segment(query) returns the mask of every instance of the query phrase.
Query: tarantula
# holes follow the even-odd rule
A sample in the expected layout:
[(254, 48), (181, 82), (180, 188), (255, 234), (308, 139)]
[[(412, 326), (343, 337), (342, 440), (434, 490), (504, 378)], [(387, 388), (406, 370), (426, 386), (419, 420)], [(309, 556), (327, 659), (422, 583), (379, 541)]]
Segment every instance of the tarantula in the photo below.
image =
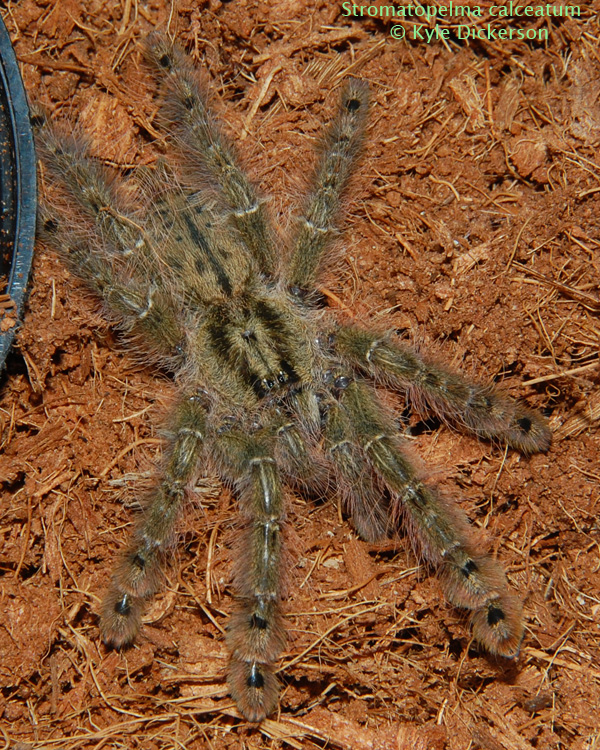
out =
[(86, 153), (85, 146), (46, 125), (38, 135), (47, 193), (41, 221), (45, 238), (57, 248), (75, 274), (97, 295), (108, 315), (142, 354), (173, 372), (181, 394), (166, 426), (169, 432), (161, 476), (145, 501), (130, 541), (115, 570), (101, 608), (100, 627), (105, 641), (118, 647), (131, 643), (140, 628), (144, 605), (161, 584), (161, 566), (186, 494), (200, 466), (211, 468), (236, 491), (243, 519), (234, 611), (228, 629), (230, 690), (241, 712), (249, 721), (259, 721), (276, 708), (279, 687), (273, 668), (286, 642), (281, 611), (281, 572), (286, 520), (286, 488), (295, 485), (317, 494), (332, 486), (340, 495), (359, 535), (370, 543), (391, 535), (404, 523), (418, 554), (438, 569), (444, 593), (454, 605), (471, 610), (474, 635), (491, 653), (512, 657), (518, 652), (523, 630), (521, 602), (509, 588), (503, 569), (479, 544), (464, 514), (421, 479), (408, 458), (393, 416), (377, 397), (371, 381), (406, 392), (417, 403), (476, 435), (502, 441), (526, 454), (548, 449), (551, 435), (543, 417), (490, 387), (478, 384), (420, 356), (388, 333), (373, 332), (328, 309), (317, 289), (332, 252), (342, 194), (359, 157), (367, 120), (368, 84), (351, 78), (344, 86), (337, 114), (325, 134), (308, 196), (286, 246), (270, 225), (266, 204), (245, 174), (210, 110), (206, 93), (190, 60), (162, 36), (152, 35), (147, 44), (147, 56), (163, 80), (162, 118), (179, 155), (173, 166), (163, 162), (134, 176), (135, 188), (118, 181)]

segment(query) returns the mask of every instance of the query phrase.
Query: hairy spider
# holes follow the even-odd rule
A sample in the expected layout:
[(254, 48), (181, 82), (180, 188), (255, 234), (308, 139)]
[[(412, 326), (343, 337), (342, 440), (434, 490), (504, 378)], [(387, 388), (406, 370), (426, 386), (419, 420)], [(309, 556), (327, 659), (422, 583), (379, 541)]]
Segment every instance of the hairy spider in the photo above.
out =
[(286, 248), (271, 227), (267, 210), (216, 122), (190, 60), (160, 35), (152, 35), (147, 43), (148, 57), (163, 79), (162, 117), (180, 155), (174, 168), (164, 163), (136, 174), (135, 189), (114, 179), (76, 141), (42, 126), (39, 141), (49, 195), (42, 213), (44, 234), (73, 270), (102, 301), (105, 310), (139, 351), (174, 373), (181, 395), (167, 425), (170, 435), (159, 481), (145, 501), (129, 544), (115, 570), (101, 608), (100, 625), (104, 641), (120, 647), (131, 642), (139, 630), (145, 602), (160, 587), (162, 563), (186, 494), (200, 466), (212, 468), (237, 493), (243, 518), (240, 555), (236, 575), (236, 607), (228, 628), (230, 690), (241, 712), (251, 721), (259, 721), (276, 707), (279, 687), (273, 668), (286, 642), (281, 612), (281, 573), (286, 515), (286, 486), (299, 486), (315, 494), (334, 486), (361, 537), (372, 542), (394, 533), (402, 522), (419, 555), (438, 569), (445, 594), (454, 605), (471, 610), (474, 635), (490, 652), (510, 657), (517, 655), (523, 630), (520, 600), (511, 592), (502, 568), (479, 544), (464, 514), (419, 477), (408, 458), (392, 414), (378, 399), (371, 380), (405, 392), (417, 403), (476, 435), (501, 441), (527, 454), (548, 449), (551, 435), (543, 417), (489, 386), (478, 384), (420, 356), (389, 334), (369, 331), (326, 308), (316, 289), (330, 256), (342, 194), (359, 155), (367, 117), (369, 92), (366, 83), (350, 79), (343, 88), (339, 109), (324, 137), (311, 188)]

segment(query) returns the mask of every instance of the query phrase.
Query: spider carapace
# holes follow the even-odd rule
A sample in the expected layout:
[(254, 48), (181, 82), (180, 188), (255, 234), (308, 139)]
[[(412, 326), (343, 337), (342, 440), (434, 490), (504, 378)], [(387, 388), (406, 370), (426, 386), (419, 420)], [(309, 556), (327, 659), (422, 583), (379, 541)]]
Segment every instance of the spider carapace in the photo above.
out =
[(161, 585), (161, 569), (186, 493), (200, 470), (209, 467), (236, 491), (242, 515), (235, 609), (228, 627), (230, 691), (240, 710), (250, 721), (259, 721), (275, 709), (279, 695), (275, 667), (286, 641), (281, 610), (287, 487), (294, 486), (312, 493), (338, 492), (360, 537), (372, 542), (394, 534), (403, 523), (418, 554), (438, 570), (444, 593), (453, 604), (470, 610), (474, 635), (490, 652), (511, 657), (517, 654), (523, 631), (521, 602), (510, 589), (501, 566), (485, 551), (459, 508), (421, 479), (408, 458), (394, 417), (378, 398), (372, 382), (405, 392), (418, 404), (480, 437), (501, 441), (527, 454), (549, 448), (550, 434), (544, 418), (489, 386), (480, 385), (425, 358), (386, 333), (348, 321), (322, 304), (318, 288), (331, 257), (342, 195), (360, 152), (367, 118), (369, 91), (367, 84), (351, 78), (344, 86), (338, 111), (323, 138), (310, 190), (286, 240), (272, 229), (266, 205), (240, 167), (236, 155), (218, 126), (194, 67), (181, 50), (157, 34), (147, 42), (147, 56), (162, 80), (161, 120), (171, 136), (175, 160), (141, 170), (126, 184), (113, 177), (87, 153), (84, 145), (44, 124), (38, 133), (47, 195), (42, 214), (43, 235), (101, 301), (107, 316), (118, 325), (137, 352), (172, 372), (180, 394), (166, 427), (169, 435), (161, 472), (138, 517), (130, 542), (116, 567), (101, 608), (100, 625), (104, 640), (119, 647), (132, 642), (140, 627), (145, 603)]

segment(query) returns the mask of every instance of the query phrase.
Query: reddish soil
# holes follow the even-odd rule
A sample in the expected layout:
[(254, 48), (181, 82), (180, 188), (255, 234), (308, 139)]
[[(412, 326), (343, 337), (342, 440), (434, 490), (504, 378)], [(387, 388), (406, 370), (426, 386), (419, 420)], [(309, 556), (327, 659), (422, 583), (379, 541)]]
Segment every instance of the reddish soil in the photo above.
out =
[(231, 566), (236, 500), (211, 477), (202, 481), (186, 515), (166, 592), (150, 607), (137, 645), (121, 653), (105, 648), (99, 636), (96, 606), (129, 528), (137, 494), (160, 454), (160, 414), (172, 395), (170, 379), (136, 363), (97, 312), (96, 305), (47, 248), (38, 247), (28, 311), (1, 385), (0, 724), (7, 748), (299, 748), (596, 749), (600, 747), (600, 582), (598, 392), (600, 232), (600, 18), (598, 1), (582, 6), (580, 18), (504, 19), (504, 27), (549, 29), (549, 40), (396, 41), (386, 19), (347, 18), (338, 3), (311, 2), (104, 2), (100, 0), (23, 0), (2, 10), (31, 96), (58, 118), (77, 121), (90, 136), (95, 154), (116, 168), (155, 161), (155, 84), (141, 61), (141, 41), (152, 28), (170, 29), (213, 80), (217, 104), (247, 166), (272, 199), (273, 216), (295, 205), (322, 123), (332, 115), (340, 82), (349, 73), (371, 81), (373, 100), (370, 131), (361, 168), (351, 187), (340, 276), (328, 287), (353, 314), (402, 331), (440, 359), (484, 380), (501, 380), (510, 393), (549, 413), (555, 439), (548, 454), (526, 458), (427, 422), (411, 442), (445, 492), (459, 498), (475, 525), (484, 528), (526, 604), (526, 637), (515, 664), (492, 659), (472, 644), (466, 617), (445, 602), (436, 578), (417, 565), (406, 543), (371, 546), (357, 539), (335, 501), (317, 507), (297, 494), (290, 498), (294, 563), (286, 609), (290, 639), (281, 663), (282, 711), (256, 728), (241, 719), (226, 691), (224, 630), (232, 604)]

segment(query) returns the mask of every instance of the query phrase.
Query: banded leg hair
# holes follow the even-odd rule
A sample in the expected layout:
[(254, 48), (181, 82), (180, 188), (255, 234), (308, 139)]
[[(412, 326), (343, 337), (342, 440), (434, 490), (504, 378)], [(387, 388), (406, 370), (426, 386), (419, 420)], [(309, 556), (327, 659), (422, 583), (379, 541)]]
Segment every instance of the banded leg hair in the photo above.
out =
[(44, 165), (44, 180), (52, 195), (52, 204), (45, 203), (40, 210), (42, 236), (59, 251), (69, 267), (102, 302), (106, 313), (144, 354), (171, 370), (180, 364), (185, 338), (184, 326), (178, 311), (181, 304), (170, 285), (165, 283), (165, 273), (159, 272), (157, 255), (151, 239), (139, 221), (137, 211), (132, 203), (124, 198), (122, 190), (109, 180), (105, 171), (89, 157), (82, 143), (53, 129), (42, 117), (42, 125), (37, 134), (37, 148)]
[[(348, 476), (348, 464), (358, 474), (361, 460), (353, 462), (344, 446), (350, 446), (368, 463), (388, 488), (391, 496), (391, 504), (388, 511), (388, 529), (402, 521), (407, 528), (416, 551), (438, 570), (446, 597), (457, 606), (471, 610), (474, 636), (492, 653), (514, 658), (518, 652), (523, 633), (521, 601), (510, 590), (504, 572), (497, 562), (474, 543), (474, 534), (464, 514), (452, 503), (421, 481), (402, 450), (401, 439), (369, 387), (361, 381), (347, 379), (339, 398), (339, 405), (334, 412), (337, 425), (341, 421), (337, 412), (342, 411), (346, 430), (328, 424), (327, 447), (341, 475)], [(371, 499), (365, 508), (370, 508), (370, 516), (365, 517), (364, 508), (358, 522), (367, 524), (367, 538), (382, 532), (386, 512), (381, 499)], [(362, 496), (364, 479), (360, 491)]]
[[(331, 461), (336, 479), (336, 484), (343, 503), (359, 536), (367, 542), (376, 543), (393, 535), (394, 526), (389, 503), (383, 483), (378, 481), (358, 441), (351, 421), (352, 415), (338, 400), (334, 399), (327, 405), (327, 414), (324, 438), (326, 452)], [(349, 384), (350, 380), (342, 376), (340, 393)]]
[(102, 603), (100, 627), (104, 641), (118, 647), (131, 643), (140, 628), (145, 600), (155, 594), (161, 585), (161, 567), (165, 553), (173, 541), (175, 525), (181, 510), (187, 487), (191, 482), (197, 469), (198, 459), (206, 438), (206, 413), (203, 395), (195, 394), (183, 399), (172, 416), (173, 434), (166, 455), (161, 480), (148, 499), (138, 521), (128, 547), (114, 571), (110, 585)]
[(372, 376), (382, 378), (391, 386), (407, 391), (417, 406), (427, 405), (443, 419), (448, 419), (481, 438), (497, 439), (526, 454), (549, 450), (551, 435), (548, 425), (541, 415), (489, 386), (483, 386), (473, 382), (461, 375), (436, 364), (430, 363), (405, 346), (389, 342), (387, 337), (355, 327), (346, 326), (340, 328), (333, 334), (337, 351), (351, 363)]
[(244, 523), (239, 561), (236, 573), (237, 605), (228, 626), (228, 641), (231, 654), (228, 679), (232, 696), (249, 721), (260, 721), (276, 707), (279, 689), (274, 670), (274, 663), (286, 643), (280, 612), (283, 525), (285, 518), (284, 495), (277, 466), (273, 454), (272, 440), (259, 435), (249, 436), (235, 430), (219, 435), (216, 448), (221, 460), (237, 489)]
[(324, 138), (321, 156), (316, 168), (309, 196), (303, 211), (296, 221), (298, 229), (292, 244), (292, 254), (289, 267), (286, 271), (287, 282), (293, 294), (301, 296), (313, 289), (329, 258), (327, 253), (337, 232), (335, 221), (339, 213), (341, 197), (359, 155), (365, 132), (369, 92), (366, 82), (350, 79), (343, 88), (338, 112)]
[(174, 133), (192, 180), (196, 181), (195, 190), (206, 190), (206, 184), (197, 184), (198, 176), (207, 175), (215, 191), (231, 209), (230, 219), (239, 232), (246, 246), (257, 260), (263, 272), (272, 275), (277, 267), (277, 257), (265, 204), (258, 196), (255, 188), (239, 165), (233, 149), (221, 132), (208, 103), (208, 98), (200, 82), (197, 71), (183, 52), (159, 34), (151, 34), (147, 41), (147, 54), (150, 61), (163, 76), (164, 100), (161, 113), (165, 125)]

